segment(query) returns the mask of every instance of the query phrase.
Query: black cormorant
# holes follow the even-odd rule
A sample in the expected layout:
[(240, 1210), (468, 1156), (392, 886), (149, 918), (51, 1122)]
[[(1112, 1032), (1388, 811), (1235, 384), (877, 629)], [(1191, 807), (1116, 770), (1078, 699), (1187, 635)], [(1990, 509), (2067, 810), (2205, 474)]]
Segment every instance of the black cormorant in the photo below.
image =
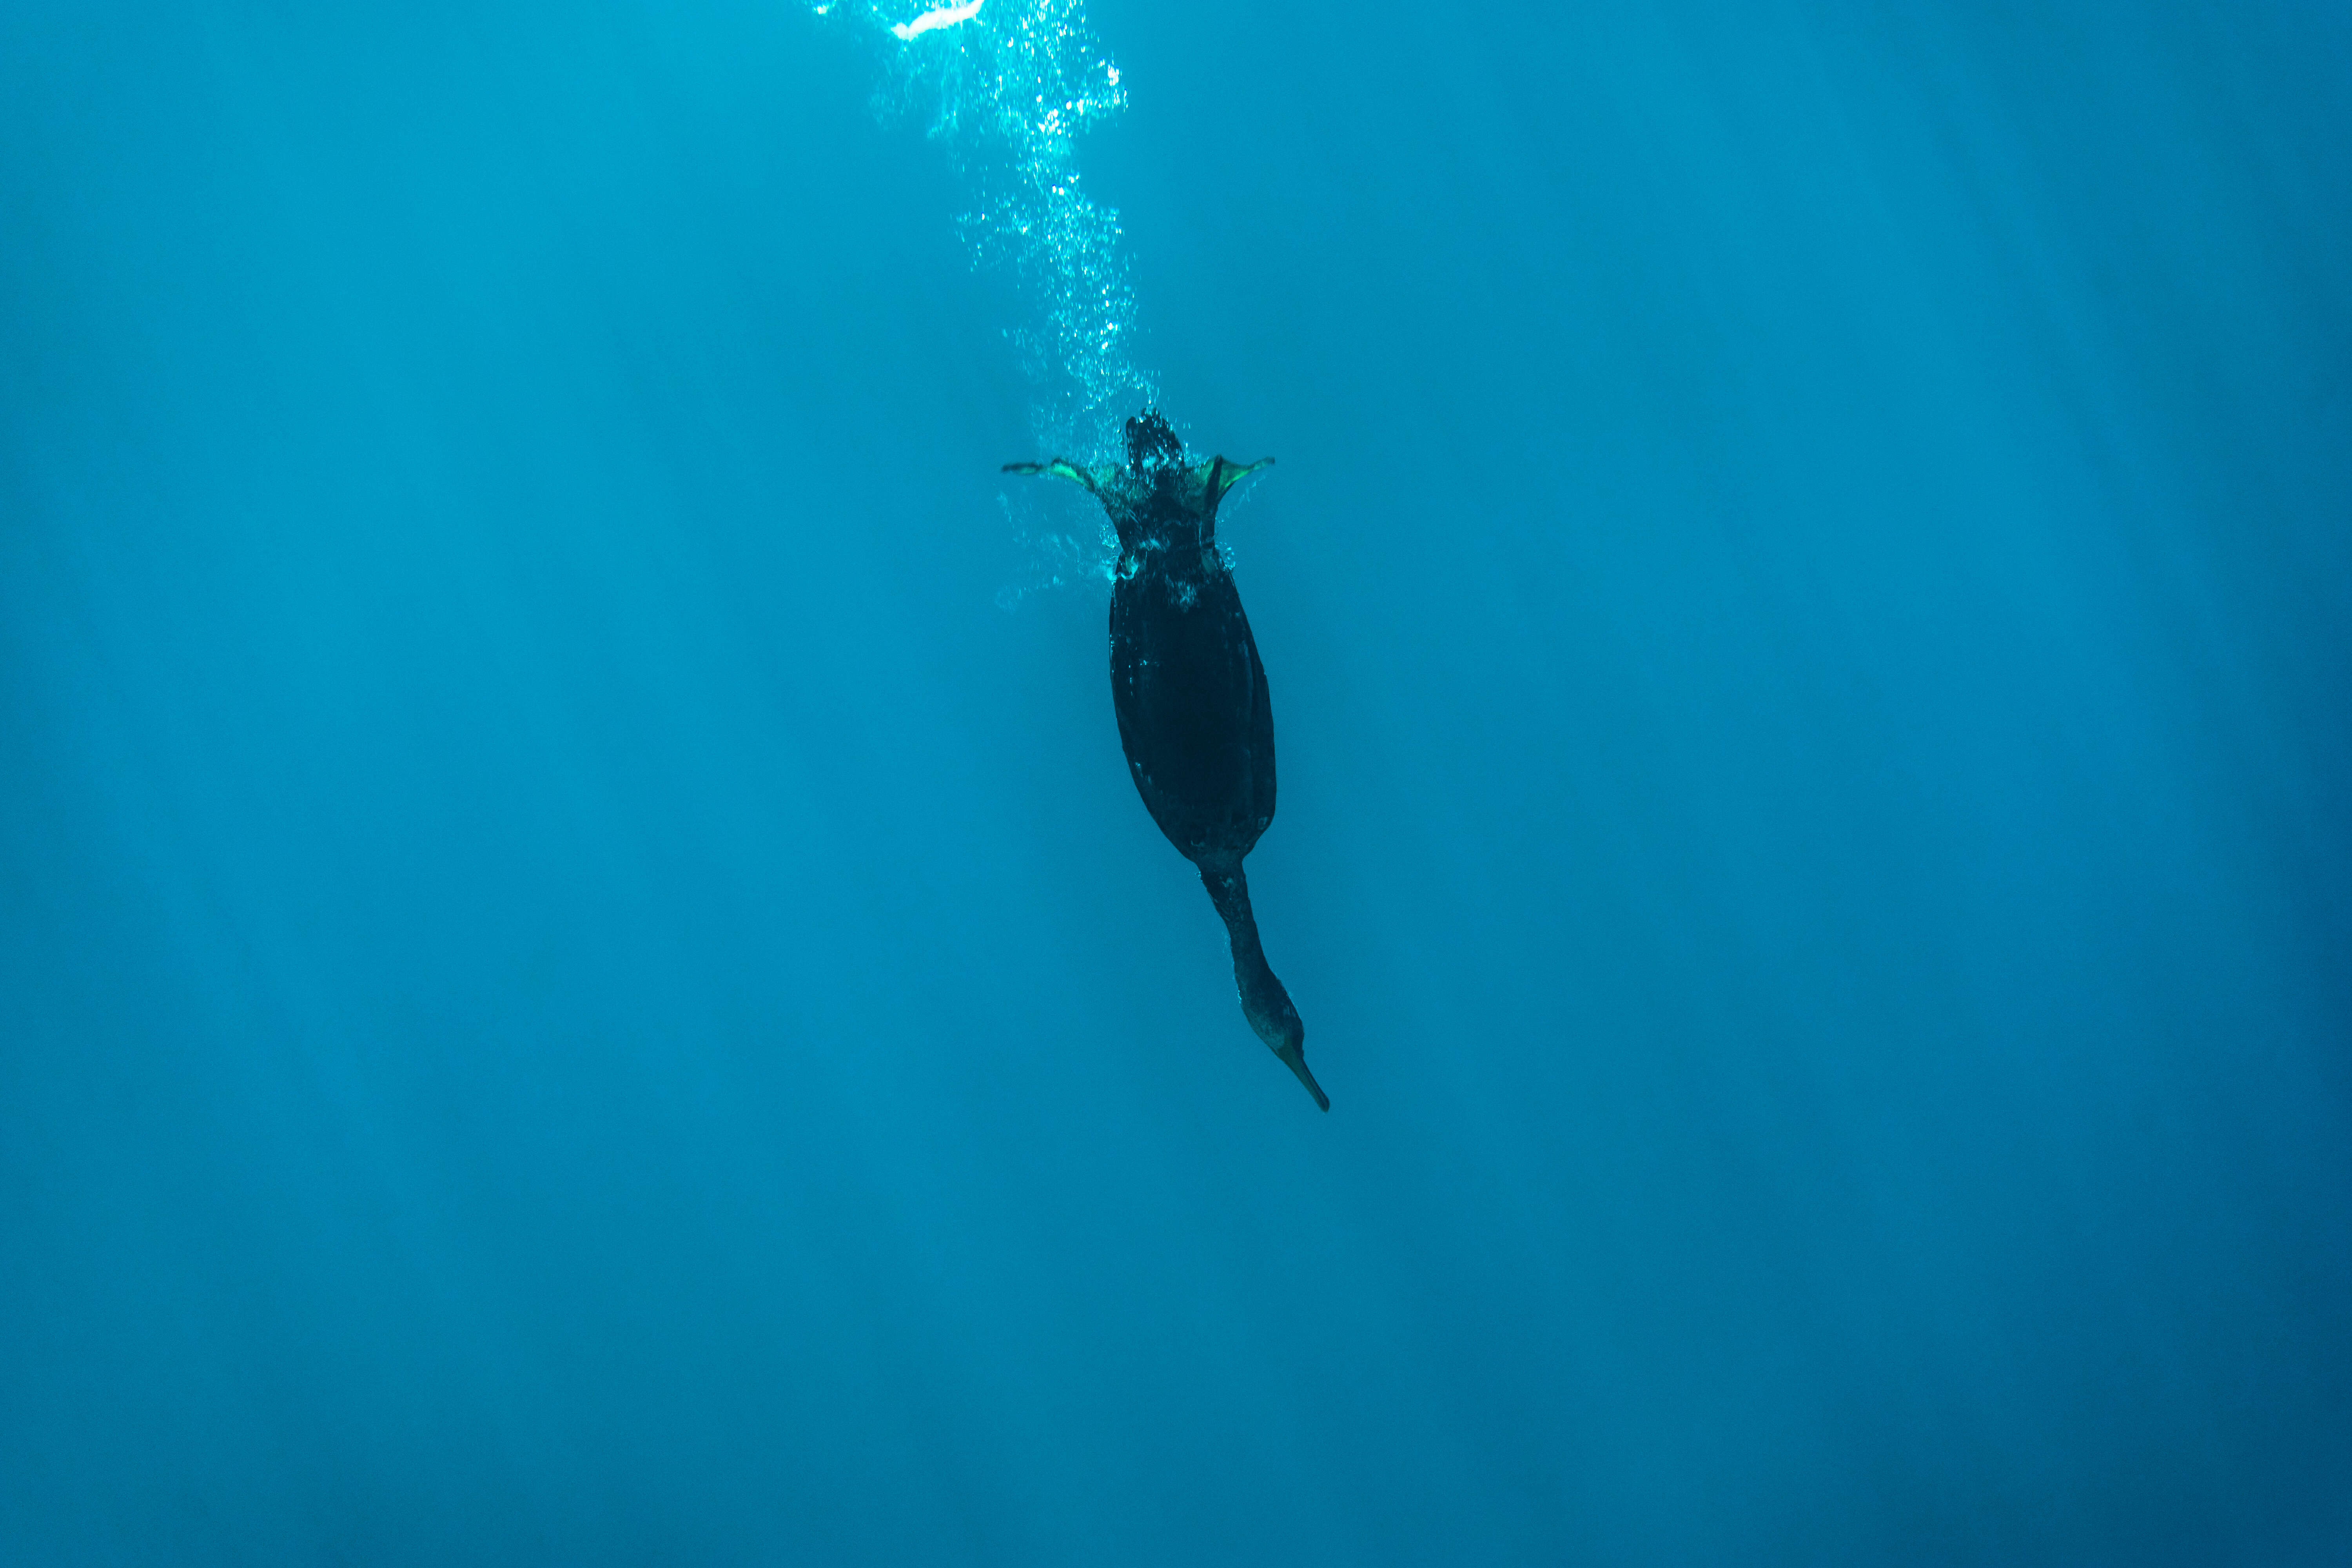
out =
[(1327, 1111), (1329, 1102), (1305, 1063), (1303, 1023), (1264, 955), (1241, 863), (1271, 822), (1276, 805), (1274, 736), (1267, 681), (1236, 587), (1213, 538), (1218, 504), (1240, 479), (1272, 462), (1186, 464), (1181, 441), (1160, 415), (1149, 409), (1125, 425), (1129, 464), (1088, 469), (1063, 459), (1005, 465), (1006, 472), (1055, 475), (1082, 484), (1099, 500), (1116, 529), (1120, 548), (1109, 619), (1111, 681), (1118, 731), (1135, 784), (1154, 820), (1177, 849), (1193, 862), (1228, 931), (1241, 1005), (1253, 1028)]

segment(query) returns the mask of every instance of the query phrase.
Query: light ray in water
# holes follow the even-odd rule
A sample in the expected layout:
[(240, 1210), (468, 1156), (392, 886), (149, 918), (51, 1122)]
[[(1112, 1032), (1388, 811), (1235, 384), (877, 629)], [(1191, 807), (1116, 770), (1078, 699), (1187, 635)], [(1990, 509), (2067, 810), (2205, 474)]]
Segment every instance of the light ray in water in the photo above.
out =
[(903, 0), (824, 0), (812, 9), (849, 18), (887, 37), (897, 105), (929, 116), (930, 135), (945, 146), (974, 189), (974, 205), (958, 220), (976, 259), (1009, 265), (1029, 296), (1036, 315), (1009, 331), (1039, 393), (1031, 418), (1040, 448), (1090, 460), (1115, 454), (1124, 416), (1157, 395), (1153, 380), (1129, 356), (1136, 314), (1116, 210), (1096, 204), (1084, 193), (1074, 146), (1078, 131), (1118, 111), (1126, 102), (1120, 74), (1086, 27), (1081, 0), (966, 0), (906, 16)]

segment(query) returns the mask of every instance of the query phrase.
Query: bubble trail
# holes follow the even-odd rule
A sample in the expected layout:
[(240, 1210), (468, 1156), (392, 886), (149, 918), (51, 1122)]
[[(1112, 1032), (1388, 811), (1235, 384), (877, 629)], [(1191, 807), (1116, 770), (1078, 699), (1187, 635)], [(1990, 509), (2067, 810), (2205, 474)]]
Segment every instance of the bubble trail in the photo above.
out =
[(1085, 195), (1076, 155), (1076, 135), (1125, 107), (1120, 73), (1087, 28), (1080, 0), (971, 0), (923, 9), (901, 0), (822, 0), (813, 10), (864, 27), (886, 45), (892, 81), (885, 105), (929, 116), (929, 131), (974, 188), (974, 205), (957, 221), (976, 261), (1009, 265), (1032, 301), (1035, 318), (1008, 331), (1039, 395), (1030, 415), (1039, 448), (1088, 461), (1115, 457), (1125, 415), (1158, 395), (1154, 380), (1129, 354), (1136, 311), (1117, 212)]

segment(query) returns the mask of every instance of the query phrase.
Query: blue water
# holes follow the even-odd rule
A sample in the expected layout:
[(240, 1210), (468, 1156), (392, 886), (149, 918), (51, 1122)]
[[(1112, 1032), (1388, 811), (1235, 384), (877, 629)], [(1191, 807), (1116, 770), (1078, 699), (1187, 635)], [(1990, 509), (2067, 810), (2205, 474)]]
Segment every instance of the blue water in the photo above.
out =
[(0, 8), (0, 1562), (73, 1563), (2336, 1563), (2352, 1551), (2352, 11), (2273, 4), (1413, 7), (1094, 0), (1084, 18), (1126, 101), (1071, 142), (1128, 360), (1202, 452), (1280, 458), (1223, 523), (1276, 700), (1282, 806), (1249, 866), (1259, 921), (1335, 1108), (1323, 1117), (1241, 1019), (1219, 921), (1128, 782), (1106, 689), (1105, 592), (1085, 498), (998, 474), (1072, 424), (1055, 278), (972, 252), (1004, 148), (932, 133), (958, 82), (919, 74), (872, 20), (788, 0), (350, 7), (19, 0)]

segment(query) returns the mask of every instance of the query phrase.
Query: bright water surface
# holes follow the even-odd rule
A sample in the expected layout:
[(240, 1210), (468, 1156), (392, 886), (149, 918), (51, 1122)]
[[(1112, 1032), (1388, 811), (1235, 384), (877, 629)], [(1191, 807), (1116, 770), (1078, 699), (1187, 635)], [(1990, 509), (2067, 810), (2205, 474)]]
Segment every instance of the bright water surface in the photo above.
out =
[[(1360, 6), (1096, 0), (1085, 20), (1127, 101), (1069, 144), (1100, 271), (970, 262), (1012, 154), (926, 129), (988, 84), (890, 51), (979, 46), (786, 0), (314, 6), (22, 0), (0, 7), (0, 1560), (11, 1563), (2340, 1563), (2352, 1539), (2352, 10), (2288, 4)], [(1070, 375), (1163, 400), (1202, 450), (1281, 458), (1226, 522), (1276, 702), (1282, 811), (1249, 867), (1270, 954), (1306, 1017), (1325, 1118), (1240, 1019), (1216, 916), (1134, 797), (1112, 729), (1093, 519), (997, 468), (1085, 425)], [(1056, 334), (1081, 274), (1133, 335), (1098, 363)]]

